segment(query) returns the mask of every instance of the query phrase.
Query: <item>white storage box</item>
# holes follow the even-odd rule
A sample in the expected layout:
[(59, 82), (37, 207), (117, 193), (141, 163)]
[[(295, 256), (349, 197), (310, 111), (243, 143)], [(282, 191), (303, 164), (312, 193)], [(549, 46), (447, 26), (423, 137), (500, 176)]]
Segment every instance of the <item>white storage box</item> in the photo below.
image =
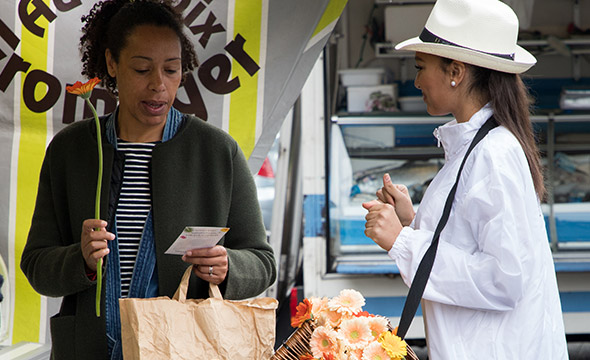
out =
[(560, 100), (560, 109), (586, 110), (590, 110), (590, 88), (566, 88), (562, 90)]
[(382, 84), (383, 82), (385, 71), (383, 68), (363, 68), (361, 69), (347, 69), (339, 70), (338, 72), (340, 76), (341, 82), (344, 87), (353, 86), (370, 86)]
[(398, 97), (398, 101), (401, 111), (406, 112), (427, 112), (427, 106), (423, 100), (422, 96), (409, 96), (407, 97)]
[(397, 88), (396, 84), (383, 84), (385, 85), (369, 86), (351, 86), (347, 87), (347, 112), (363, 112), (367, 111), (366, 106), (371, 94), (377, 92), (381, 92), (381, 94), (390, 95), (395, 102), (397, 96), (396, 92)]
[(395, 45), (400, 42), (420, 35), (431, 11), (434, 4), (427, 4), (425, 5), (395, 5), (387, 6), (384, 11), (385, 31), (385, 39)]

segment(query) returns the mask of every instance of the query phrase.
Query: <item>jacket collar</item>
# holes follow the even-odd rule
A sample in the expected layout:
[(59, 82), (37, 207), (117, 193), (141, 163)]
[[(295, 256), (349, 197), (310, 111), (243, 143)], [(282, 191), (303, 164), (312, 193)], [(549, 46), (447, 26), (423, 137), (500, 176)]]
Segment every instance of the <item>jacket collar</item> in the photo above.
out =
[[(184, 121), (184, 117), (182, 113), (175, 109), (176, 108), (171, 107), (169, 113), (168, 113), (166, 122), (162, 137), (162, 142), (165, 142), (171, 139), (176, 134), (178, 130), (182, 125)], [(118, 108), (108, 116), (106, 122), (106, 136), (110, 144), (117, 148), (117, 139), (116, 126), (117, 116), (119, 108)]]
[(487, 120), (493, 114), (493, 110), (490, 104), (488, 103), (471, 117), (469, 121), (462, 123), (458, 123), (455, 119), (437, 128), (434, 133), (444, 148), (445, 154), (445, 158), (449, 158), (456, 154), (468, 144), (470, 143), (479, 129)]

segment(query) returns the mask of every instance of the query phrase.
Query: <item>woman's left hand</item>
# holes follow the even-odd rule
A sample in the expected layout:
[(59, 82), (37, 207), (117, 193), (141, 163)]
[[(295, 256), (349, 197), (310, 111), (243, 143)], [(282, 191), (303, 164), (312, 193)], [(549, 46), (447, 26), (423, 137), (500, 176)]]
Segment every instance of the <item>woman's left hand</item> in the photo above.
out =
[(391, 249), (403, 227), (396, 213), (394, 206), (388, 203), (384, 203), (378, 200), (373, 200), (362, 204), (363, 207), (369, 211), (366, 216), (365, 231), (365, 235), (370, 238), (382, 248), (387, 251)]
[(218, 285), (224, 281), (227, 275), (228, 269), (228, 262), (227, 251), (225, 247), (218, 245), (211, 248), (206, 248), (189, 250), (183, 255), (182, 260), (193, 265), (193, 271), (196, 276), (208, 282)]

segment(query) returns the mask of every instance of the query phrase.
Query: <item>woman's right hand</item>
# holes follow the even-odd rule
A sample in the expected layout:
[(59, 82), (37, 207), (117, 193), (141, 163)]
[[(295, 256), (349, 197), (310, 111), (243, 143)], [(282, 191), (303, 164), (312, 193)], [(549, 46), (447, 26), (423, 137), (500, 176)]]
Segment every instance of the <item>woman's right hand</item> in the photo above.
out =
[(392, 205), (400, 221), (403, 226), (409, 226), (414, 219), (415, 213), (407, 187), (400, 184), (392, 184), (389, 174), (385, 173), (383, 177), (383, 182), (384, 186), (376, 193), (378, 199), (385, 203)]
[(96, 272), (98, 260), (108, 254), (109, 250), (107, 240), (115, 240), (115, 235), (106, 231), (107, 222), (99, 219), (88, 219), (83, 222), (81, 238), (81, 249), (87, 267), (91, 272)]

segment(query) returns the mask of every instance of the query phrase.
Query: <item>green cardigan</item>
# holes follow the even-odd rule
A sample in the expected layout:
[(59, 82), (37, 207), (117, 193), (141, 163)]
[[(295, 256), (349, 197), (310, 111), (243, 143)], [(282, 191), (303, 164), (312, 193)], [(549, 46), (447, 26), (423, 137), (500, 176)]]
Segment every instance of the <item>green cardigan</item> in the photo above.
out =
[[(229, 272), (221, 288), (226, 299), (241, 299), (259, 295), (276, 280), (276, 266), (272, 250), (268, 243), (257, 198), (256, 188), (245, 158), (238, 145), (227, 133), (197, 118), (189, 116), (173, 138), (154, 147), (151, 166), (154, 231), (160, 295), (172, 297), (188, 264), (182, 261), (180, 256), (163, 254), (186, 226), (214, 226), (231, 228), (220, 243), (228, 249)], [(94, 218), (94, 202), (96, 182), (96, 136), (93, 120), (84, 120), (70, 125), (57, 134), (48, 147), (41, 171), (36, 205), (28, 238), (21, 260), (21, 268), (35, 290), (44, 296), (63, 297), (60, 313), (51, 318), (52, 357), (56, 359), (107, 359), (105, 317), (96, 318), (94, 309), (96, 282), (90, 281), (86, 275), (80, 244), (81, 225), (85, 219)], [(101, 200), (101, 218), (107, 219), (111, 175), (115, 150), (105, 139), (103, 122), (104, 173)], [(188, 297), (195, 298), (207, 298), (208, 283), (192, 275)], [(104, 314), (104, 296), (101, 309)]]

